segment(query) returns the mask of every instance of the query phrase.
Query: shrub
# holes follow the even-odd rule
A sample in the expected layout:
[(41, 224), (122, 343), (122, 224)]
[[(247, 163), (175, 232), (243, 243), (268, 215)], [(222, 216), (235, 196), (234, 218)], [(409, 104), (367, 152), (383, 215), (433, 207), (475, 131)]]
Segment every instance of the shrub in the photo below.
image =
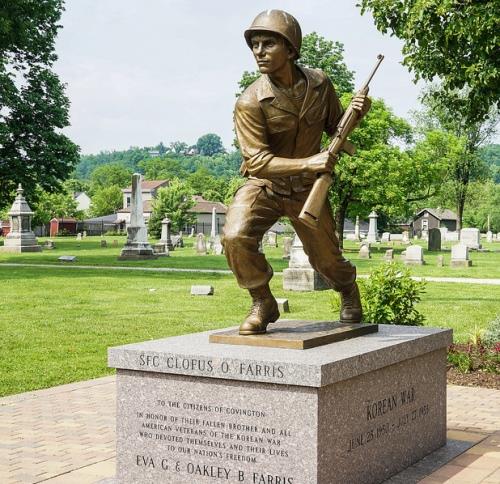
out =
[(414, 306), (421, 300), (421, 295), (425, 290), (425, 282), (414, 281), (411, 277), (410, 271), (406, 268), (393, 263), (387, 263), (380, 266), (372, 272), (369, 278), (361, 283), (363, 309), (365, 322), (387, 324), (412, 325), (422, 325), (425, 318)]
[(496, 343), (500, 342), (500, 314), (497, 314), (495, 318), (490, 322), (485, 330), (482, 335), (482, 342), (486, 345), (490, 346), (494, 346)]
[(463, 373), (467, 373), (475, 371), (481, 371), (496, 374), (500, 374), (500, 344), (493, 347), (487, 347), (482, 344), (466, 343), (468, 344), (452, 344), (448, 349), (448, 354), (447, 358), (449, 363), (455, 367), (459, 371)]

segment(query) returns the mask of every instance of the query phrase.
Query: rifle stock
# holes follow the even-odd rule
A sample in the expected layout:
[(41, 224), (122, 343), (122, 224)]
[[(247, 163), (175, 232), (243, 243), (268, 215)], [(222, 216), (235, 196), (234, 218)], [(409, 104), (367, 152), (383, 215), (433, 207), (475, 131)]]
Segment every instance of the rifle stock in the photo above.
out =
[[(320, 213), (324, 205), (333, 179), (331, 173), (322, 173), (316, 180), (306, 200), (299, 216), (300, 221), (312, 228), (317, 228), (319, 224)], [(351, 155), (354, 154), (355, 148), (347, 139), (348, 135), (354, 130), (359, 118), (358, 113), (352, 108), (352, 101), (348, 108), (342, 117), (337, 127), (331, 142), (328, 148), (328, 152), (332, 155), (338, 155), (343, 150), (347, 152)], [(369, 84), (384, 57), (383, 55), (379, 55), (375, 66), (372, 70), (368, 78), (357, 93), (367, 95), (369, 89)]]

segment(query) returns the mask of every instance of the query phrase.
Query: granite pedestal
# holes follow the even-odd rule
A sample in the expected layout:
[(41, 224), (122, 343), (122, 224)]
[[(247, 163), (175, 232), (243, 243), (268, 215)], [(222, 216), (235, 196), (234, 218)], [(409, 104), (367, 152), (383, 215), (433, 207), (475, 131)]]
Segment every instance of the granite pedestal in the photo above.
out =
[(429, 328), (379, 325), (378, 332), (305, 350), (298, 350), (209, 343), (210, 332), (201, 333), (123, 346), (108, 349), (109, 366), (117, 368), (117, 479), (120, 483), (202, 483), (206, 482), (294, 484), (378, 483), (416, 462), (446, 443), (446, 346), (452, 342), (452, 331)]

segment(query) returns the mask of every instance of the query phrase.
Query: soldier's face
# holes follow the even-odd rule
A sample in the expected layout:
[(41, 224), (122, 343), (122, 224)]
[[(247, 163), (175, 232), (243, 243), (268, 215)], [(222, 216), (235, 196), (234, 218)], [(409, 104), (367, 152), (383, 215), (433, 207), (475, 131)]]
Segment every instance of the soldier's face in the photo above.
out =
[(293, 52), (285, 41), (281, 36), (268, 33), (259, 33), (252, 36), (251, 40), (252, 46), (252, 51), (257, 63), (260, 72), (264, 74), (272, 74), (282, 69), (295, 57)]

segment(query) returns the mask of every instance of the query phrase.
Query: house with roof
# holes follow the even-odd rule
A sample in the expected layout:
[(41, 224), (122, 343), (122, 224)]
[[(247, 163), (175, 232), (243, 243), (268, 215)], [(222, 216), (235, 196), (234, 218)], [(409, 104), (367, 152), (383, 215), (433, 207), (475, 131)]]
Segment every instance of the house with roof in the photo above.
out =
[(458, 216), (452, 211), (448, 209), (436, 208), (423, 208), (415, 214), (412, 224), (413, 235), (422, 236), (422, 232), (427, 232), (434, 228), (446, 228), (450, 231), (457, 231)]
[(220, 234), (224, 225), (227, 211), (227, 206), (221, 202), (209, 201), (198, 195), (192, 196), (196, 204), (188, 211), (191, 213), (196, 215), (196, 221), (193, 227), (185, 227), (186, 232), (190, 232), (191, 228), (194, 228), (195, 233), (211, 234), (212, 216), (213, 211), (215, 207), (217, 231)]

